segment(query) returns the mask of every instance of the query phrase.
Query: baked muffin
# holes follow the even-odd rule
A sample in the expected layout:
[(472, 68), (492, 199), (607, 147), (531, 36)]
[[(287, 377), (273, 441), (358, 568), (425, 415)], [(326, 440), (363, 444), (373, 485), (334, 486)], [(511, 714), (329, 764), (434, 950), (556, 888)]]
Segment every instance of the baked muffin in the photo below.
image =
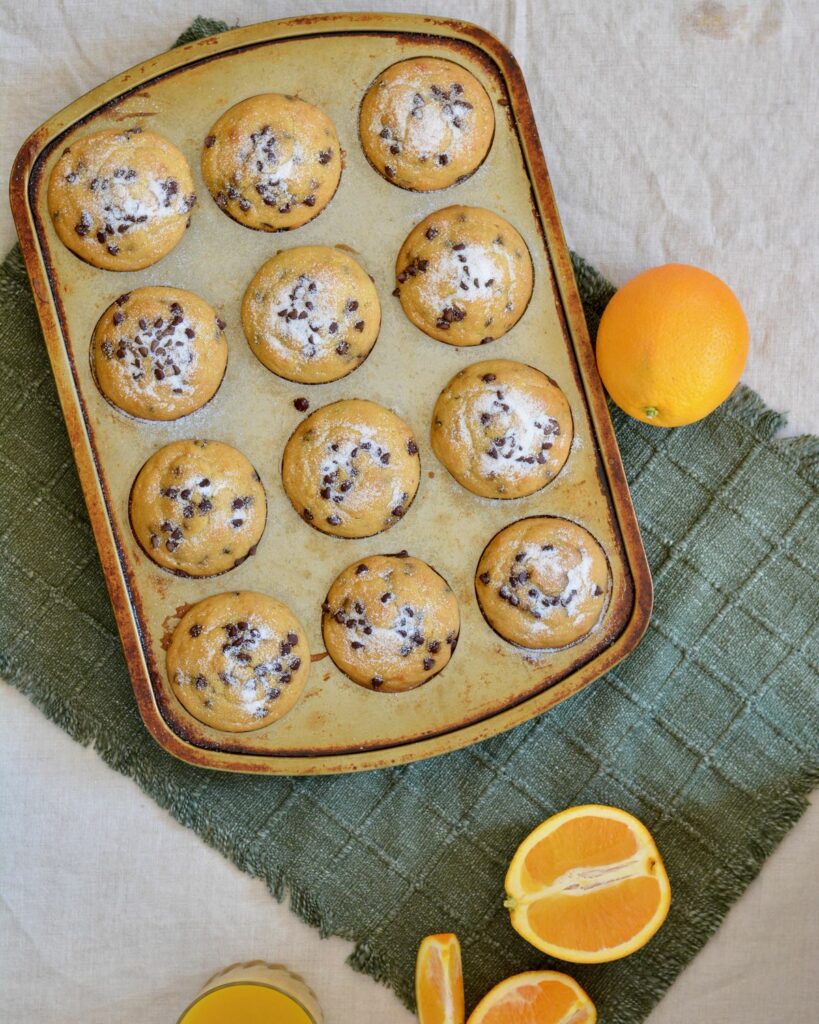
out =
[(504, 335), (522, 316), (531, 297), (533, 285), (532, 260), (523, 238), (506, 220), (489, 210), (463, 206), (450, 206), (429, 215), (410, 232), (399, 253), (396, 265), (397, 293), (407, 317), (423, 332), (440, 341), (459, 346), (471, 346), (490, 342)]
[(332, 199), (339, 183), (342, 167), (341, 149), (334, 125), (320, 109), (294, 96), (263, 94), (243, 100), (226, 111), (213, 126), (203, 142), (202, 171), (205, 182), (217, 205), (237, 222), (253, 229), (275, 231), (296, 228), (315, 218)]
[(522, 647), (537, 649), (556, 649), (575, 643), (590, 633), (599, 623), (609, 595), (611, 583), (608, 562), (604, 551), (592, 535), (582, 527), (566, 519), (546, 516), (522, 519), (504, 528), (489, 542), (478, 563), (475, 586), (479, 605), (490, 626), (503, 638)]
[(412, 689), (426, 682), (444, 668), (451, 658), (458, 640), (460, 621), (458, 603), (446, 580), (426, 563), (403, 552), (396, 555), (374, 555), (355, 562), (341, 573), (332, 585), (322, 607), (322, 630), (327, 651), (338, 668), (359, 685), (383, 692), (398, 692)]
[(227, 364), (228, 350), (223, 331), (226, 324), (208, 303), (195, 294), (181, 289), (151, 286), (120, 295), (103, 314), (95, 327), (90, 350), (92, 369), (97, 386), (108, 401), (130, 415), (151, 420), (173, 420), (199, 409), (211, 399), (220, 386)]
[(406, 514), (415, 496), (420, 481), (420, 459), (412, 429), (392, 411), (371, 401), (352, 399), (339, 401), (320, 408), (301, 422), (285, 446), (282, 467), (283, 486), (295, 509), (309, 524), (322, 532), (345, 538), (366, 537), (390, 528)]
[(406, 189), (425, 191), (445, 188), (468, 178), (483, 161), (492, 143), (495, 124), (492, 104), (484, 88), (470, 72), (451, 61), (430, 57), (416, 57), (393, 64), (377, 77), (365, 95), (360, 108), (359, 129), (364, 152), (372, 166), (391, 183)]
[(76, 255), (98, 268), (120, 271), (138, 270), (152, 265), (169, 253), (179, 242), (190, 222), (191, 211), (196, 201), (193, 179), (186, 159), (177, 147), (160, 135), (136, 127), (123, 130), (111, 129), (84, 136), (66, 148), (52, 170), (47, 195), (48, 209), (59, 238)]
[(281, 718), (291, 710), (303, 692), (310, 670), (310, 654), (304, 629), (287, 606), (267, 595), (250, 592), (231, 592), (214, 595), (199, 602), (186, 612), (173, 633), (166, 659), (168, 677), (174, 693), (188, 712), (201, 722), (215, 729), (232, 732), (246, 732), (264, 727)]
[(261, 267), (246, 290), (242, 308), (242, 323), (250, 347), (262, 363), (279, 376), (292, 381), (311, 384), (327, 382), (344, 377), (363, 362), (376, 342), (381, 322), (380, 304), (374, 284), (362, 267), (349, 255), (339, 249), (322, 246), (306, 246), (279, 252)]
[(217, 441), (179, 440), (164, 446), (148, 459), (137, 476), (130, 494), (130, 518), (133, 531), (144, 552), (158, 565), (177, 574), (198, 577), (214, 576), (233, 568), (255, 552), (266, 523), (266, 495), (257, 472), (245, 456), (233, 447)]
[(433, 413), (431, 439), (433, 451), (456, 480), (469, 491), (483, 497), (509, 499), (532, 494), (550, 482), (564, 465), (569, 455), (573, 436), (572, 416), (567, 400), (558, 386), (542, 372), (525, 364), (508, 360), (490, 360), (469, 365), (453, 377), (439, 396)]

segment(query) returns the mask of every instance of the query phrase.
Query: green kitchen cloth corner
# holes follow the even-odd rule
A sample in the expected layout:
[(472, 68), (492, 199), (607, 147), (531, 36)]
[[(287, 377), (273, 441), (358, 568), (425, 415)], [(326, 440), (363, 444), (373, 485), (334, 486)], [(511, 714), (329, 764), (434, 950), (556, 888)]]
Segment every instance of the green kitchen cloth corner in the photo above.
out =
[[(819, 530), (819, 438), (774, 439), (784, 420), (743, 387), (706, 420), (685, 428), (661, 431), (612, 412), (657, 591), (652, 622), (639, 648), (615, 670), (546, 715), (480, 745), (418, 764), (370, 773), (324, 778), (247, 777), (199, 770), (175, 760), (154, 743), (141, 723), (131, 691), (22, 261), (16, 248), (0, 267), (0, 537), (0, 673), (79, 742), (94, 745), (102, 758), (244, 871), (263, 879), (277, 900), (288, 894), (294, 911), (326, 935), (337, 934), (355, 942), (351, 965), (387, 983), (411, 1006), (416, 945), (427, 932), (456, 931), (462, 940), (469, 1005), (504, 976), (531, 968), (558, 967), (515, 935), (502, 904), (504, 871), (520, 839), (544, 818), (574, 803), (599, 802), (624, 807), (646, 822), (664, 856), (675, 896), (667, 922), (646, 948), (622, 962), (569, 969), (591, 996), (606, 1024), (637, 1024), (709, 937), (806, 806), (806, 796), (819, 779), (817, 677)], [(575, 270), (592, 332), (613, 290), (587, 263), (575, 258)], [(225, 24), (198, 19), (183, 41), (225, 29)]]

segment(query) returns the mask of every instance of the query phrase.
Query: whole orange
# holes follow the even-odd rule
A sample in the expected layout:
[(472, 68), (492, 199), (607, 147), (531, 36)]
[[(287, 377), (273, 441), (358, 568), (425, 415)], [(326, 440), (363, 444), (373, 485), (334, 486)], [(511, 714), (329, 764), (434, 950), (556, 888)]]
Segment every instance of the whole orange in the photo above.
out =
[(697, 267), (681, 264), (668, 264), (646, 270), (619, 289), (606, 308), (598, 330), (596, 350), (599, 373), (613, 401), (632, 417), (655, 425), (669, 427), (691, 424), (709, 414), (730, 395), (740, 378), (748, 354), (748, 327), (742, 308), (732, 290), (716, 276)]

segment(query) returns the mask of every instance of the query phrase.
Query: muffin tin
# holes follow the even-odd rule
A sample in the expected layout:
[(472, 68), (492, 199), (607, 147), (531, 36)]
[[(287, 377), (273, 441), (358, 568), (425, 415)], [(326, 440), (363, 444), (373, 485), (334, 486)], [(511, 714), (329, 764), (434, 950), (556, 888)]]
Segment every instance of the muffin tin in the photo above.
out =
[[(635, 647), (649, 622), (651, 581), (521, 72), (509, 50), (481, 29), (458, 21), (398, 14), (329, 14), (259, 24), (188, 44), (127, 71), (78, 100), (35, 131), (20, 151), (11, 176), (12, 207), (140, 712), (151, 734), (171, 753), (197, 766), (262, 773), (312, 774), (384, 767), (442, 753), (487, 738), (537, 715), (593, 681)], [(49, 174), (65, 145), (93, 130), (148, 124), (180, 147), (192, 165), (199, 200), (190, 230), (169, 257), (141, 272), (113, 273), (87, 266), (60, 244), (47, 213), (46, 192)], [(190, 716), (174, 697), (165, 674), (165, 651), (172, 628), (190, 604), (224, 590), (258, 590), (286, 602), (308, 629), (313, 664), (304, 696), (291, 713), (267, 728), (237, 735), (213, 731)], [(513, 500), (481, 499), (461, 488), (433, 455), (428, 438), (432, 411), (441, 390), (461, 367), (488, 358), (514, 359), (539, 367), (560, 385), (570, 404), (576, 434), (567, 464), (553, 482), (532, 496)], [(299, 519), (281, 487), (281, 456), (287, 440), (304, 415), (293, 402), (306, 397), (312, 411), (335, 400), (369, 398), (392, 408), (412, 426), (420, 447), (423, 478), (411, 511), (388, 532), (360, 541), (324, 536)], [(199, 168), (202, 143), (210, 127), (231, 104), (262, 91), (296, 94), (325, 110), (335, 124), (347, 158), (337, 194), (321, 215), (295, 231), (273, 234), (249, 230), (224, 216), (206, 191)], [(384, 313), (380, 336), (366, 362), (343, 380), (312, 386), (286, 382), (262, 367), (244, 339), (239, 313), (245, 287), (262, 263), (281, 248), (317, 244), (348, 246), (375, 280)], [(268, 494), (268, 524), (256, 555), (225, 575), (208, 579), (176, 578), (153, 565), (140, 550), (128, 523), (128, 497), (135, 475), (151, 453), (174, 439), (210, 437), (238, 447), (258, 469)], [(535, 291), (526, 313), (509, 333), (491, 345), (461, 349), (432, 340), (410, 324), (393, 292), (396, 256), (410, 229), (430, 213), (453, 204), (487, 207), (520, 230), (534, 259)], [(356, 685), (337, 670), (322, 646), (320, 605), (336, 575), (357, 558), (404, 549), (426, 561), (449, 581), (461, 606), (461, 640), (446, 669), (416, 691), (379, 694)], [(130, 419), (109, 405), (94, 384), (87, 351), (96, 322), (118, 294), (152, 283), (189, 289), (210, 302), (228, 322), (229, 363), (223, 385), (207, 407), (172, 423)], [(469, 180), (441, 191), (420, 194), (394, 187), (369, 166), (358, 137), (358, 104), (379, 72), (399, 60), (422, 55), (446, 57), (471, 71), (485, 87), (495, 108), (496, 135), (485, 161)], [(502, 641), (481, 616), (474, 590), (474, 570), (488, 541), (505, 525), (532, 515), (559, 515), (585, 525), (605, 549), (613, 579), (610, 599), (597, 629), (571, 647), (539, 654)]]

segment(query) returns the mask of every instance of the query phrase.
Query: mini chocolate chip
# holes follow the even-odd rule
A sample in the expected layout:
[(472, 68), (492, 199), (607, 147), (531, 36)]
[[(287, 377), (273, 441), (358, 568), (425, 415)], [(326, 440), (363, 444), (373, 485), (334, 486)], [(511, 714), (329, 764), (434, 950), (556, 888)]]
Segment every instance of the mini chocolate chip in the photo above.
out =
[(375, 688), (382, 686), (385, 680), (380, 676), (376, 675), (371, 678), (371, 685)]
[(198, 624), (195, 624), (190, 627), (189, 632), (190, 636), (195, 638), (201, 635), (202, 631), (202, 626)]
[(414, 455), (418, 454), (419, 449), (414, 439), (410, 439), (407, 443), (407, 450), (410, 455)]
[(216, 141), (216, 136), (211, 134), (205, 138), (204, 144), (206, 148), (211, 148)]
[(431, 226), (426, 230), (425, 235), (428, 240), (434, 239), (439, 233), (438, 229), (433, 226)]
[(479, 577), (480, 581), (485, 585), (487, 585), (490, 583), (491, 577), (489, 572), (482, 572)]
[(296, 409), (301, 412), (305, 412), (309, 407), (309, 400), (304, 397), (299, 397), (293, 400), (293, 404)]
[(435, 663), (434, 659), (430, 658), (425, 658), (423, 661), (423, 667), (425, 671), (429, 671), (434, 667)]

